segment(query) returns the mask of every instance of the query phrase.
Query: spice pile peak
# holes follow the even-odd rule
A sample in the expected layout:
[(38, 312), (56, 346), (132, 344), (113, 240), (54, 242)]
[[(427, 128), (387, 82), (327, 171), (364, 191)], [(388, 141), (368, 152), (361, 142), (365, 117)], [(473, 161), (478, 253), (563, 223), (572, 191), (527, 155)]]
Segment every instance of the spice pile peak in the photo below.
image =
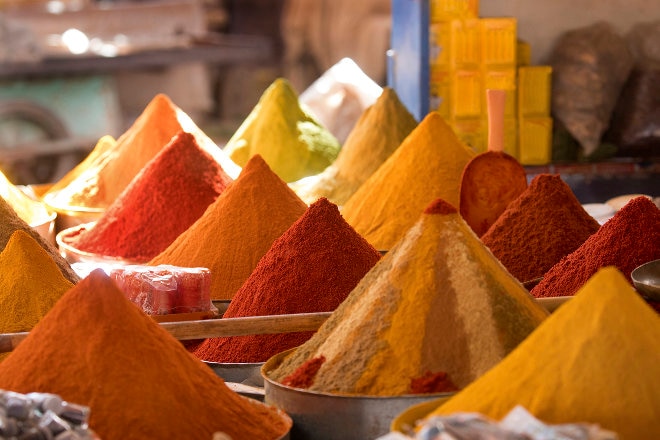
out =
[(388, 396), (412, 393), (412, 384), (433, 375), (446, 375), (449, 381), (459, 388), (463, 388), (493, 366), (520, 343), (547, 316), (547, 312), (533, 299), (520, 283), (511, 276), (482, 244), (453, 206), (443, 201), (434, 201), (418, 221), (402, 238), (367, 274), (312, 338), (289, 355), (268, 376), (279, 382), (295, 377), (316, 360), (325, 358), (311, 381), (310, 391)]
[(29, 225), (33, 227), (47, 222), (52, 216), (44, 203), (32, 199), (17, 187), (11, 183), (9, 179), (0, 171), (0, 197), (4, 198), (6, 202), (10, 205), (19, 217)]

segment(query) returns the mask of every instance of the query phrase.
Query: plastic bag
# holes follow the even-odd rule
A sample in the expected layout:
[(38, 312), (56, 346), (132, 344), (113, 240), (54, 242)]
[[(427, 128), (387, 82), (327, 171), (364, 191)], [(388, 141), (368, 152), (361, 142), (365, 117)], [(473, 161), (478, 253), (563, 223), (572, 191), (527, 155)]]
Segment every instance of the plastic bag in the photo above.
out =
[(550, 63), (553, 69), (552, 94), (552, 114), (579, 143), (583, 151), (583, 155), (587, 157), (596, 151), (604, 134), (608, 128), (619, 95), (633, 67), (633, 58), (624, 38), (616, 33), (612, 26), (604, 21), (593, 25), (567, 32), (560, 37), (550, 56)]

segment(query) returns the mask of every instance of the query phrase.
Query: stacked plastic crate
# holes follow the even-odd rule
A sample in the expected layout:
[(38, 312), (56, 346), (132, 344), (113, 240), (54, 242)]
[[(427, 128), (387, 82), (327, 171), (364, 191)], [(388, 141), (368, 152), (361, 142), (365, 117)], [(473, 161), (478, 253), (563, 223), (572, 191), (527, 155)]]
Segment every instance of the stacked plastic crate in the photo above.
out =
[[(429, 53), (430, 67), (430, 110), (436, 110), (449, 122), (459, 137), (478, 152), (486, 151), (488, 130), (486, 96), (486, 89), (506, 90), (504, 150), (525, 164), (540, 164), (544, 158), (537, 145), (540, 139), (545, 141), (543, 130), (552, 125), (549, 113), (549, 66), (520, 66), (529, 63), (529, 47), (518, 43), (517, 36), (517, 19), (508, 17), (479, 18), (477, 0), (431, 0), (430, 5)], [(533, 154), (527, 153), (527, 145), (530, 141), (534, 143)], [(548, 86), (539, 94), (540, 83)]]

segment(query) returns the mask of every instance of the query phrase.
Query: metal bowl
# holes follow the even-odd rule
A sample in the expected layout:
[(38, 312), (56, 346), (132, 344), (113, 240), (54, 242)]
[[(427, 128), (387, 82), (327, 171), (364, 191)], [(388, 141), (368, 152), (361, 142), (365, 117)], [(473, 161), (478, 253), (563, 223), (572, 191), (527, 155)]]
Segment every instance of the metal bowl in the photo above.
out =
[(45, 194), (42, 200), (49, 209), (57, 213), (56, 230), (58, 232), (83, 224), (96, 221), (101, 217), (105, 210), (100, 208), (90, 208), (75, 206), (62, 206), (57, 204), (54, 200), (56, 193)]
[(329, 440), (334, 439), (355, 440), (374, 439), (388, 433), (392, 421), (397, 415), (410, 406), (442, 397), (449, 397), (455, 393), (439, 393), (419, 395), (408, 395), (388, 397), (357, 395), (344, 395), (315, 392), (285, 386), (269, 378), (268, 374), (275, 369), (292, 350), (288, 350), (272, 357), (262, 366), (261, 373), (264, 379), (265, 403), (278, 407), (287, 413), (292, 419), (291, 439)]
[(83, 251), (76, 248), (69, 244), (68, 239), (86, 229), (90, 229), (94, 224), (93, 222), (78, 225), (61, 231), (56, 234), (55, 240), (61, 255), (71, 264), (77, 263), (110, 264), (108, 265), (119, 264), (125, 265), (132, 264), (144, 264), (144, 261), (139, 261), (129, 260), (118, 257), (107, 256)]
[(643, 297), (652, 301), (660, 301), (660, 258), (643, 264), (634, 269), (631, 273), (631, 278), (636, 289)]
[(443, 397), (414, 405), (406, 409), (393, 419), (390, 428), (391, 432), (398, 432), (409, 435), (411, 431), (420, 420), (423, 419), (440, 406), (449, 400), (449, 397)]
[(55, 239), (55, 224), (57, 216), (57, 212), (49, 212), (49, 216), (31, 224), (30, 225), (39, 235), (52, 244), (56, 244)]
[(255, 387), (264, 387), (264, 381), (261, 375), (261, 369), (264, 363), (221, 363), (206, 361), (202, 361), (207, 365), (221, 378), (226, 382), (239, 383)]

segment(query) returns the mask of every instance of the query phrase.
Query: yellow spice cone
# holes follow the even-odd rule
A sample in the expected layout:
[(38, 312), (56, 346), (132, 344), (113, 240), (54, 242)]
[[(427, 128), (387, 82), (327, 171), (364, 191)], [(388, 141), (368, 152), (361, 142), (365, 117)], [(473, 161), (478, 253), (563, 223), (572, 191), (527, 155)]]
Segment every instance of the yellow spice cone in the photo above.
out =
[(32, 199), (16, 186), (12, 184), (2, 172), (0, 172), (0, 197), (4, 198), (7, 203), (11, 206), (19, 217), (29, 225), (33, 227), (37, 226), (48, 221), (52, 216), (44, 203)]
[(280, 382), (306, 361), (322, 356), (326, 359), (315, 377), (310, 390), (327, 392), (390, 396), (410, 393), (411, 379), (420, 377), (429, 371), (433, 373), (446, 372), (450, 380), (460, 388), (466, 386), (501, 360), (547, 317), (547, 313), (505, 269), (483, 245), (453, 207), (439, 199), (431, 205), (402, 239), (364, 278), (314, 336), (284, 360), (280, 367), (268, 375)]
[(517, 404), (521, 405), (543, 421), (553, 423), (591, 422), (618, 433), (623, 440), (660, 438), (660, 318), (636, 293), (621, 272), (612, 266), (600, 270), (581, 288), (573, 299), (561, 307), (504, 360), (474, 383), (431, 414), (446, 414), (465, 411), (477, 411), (498, 420)]

